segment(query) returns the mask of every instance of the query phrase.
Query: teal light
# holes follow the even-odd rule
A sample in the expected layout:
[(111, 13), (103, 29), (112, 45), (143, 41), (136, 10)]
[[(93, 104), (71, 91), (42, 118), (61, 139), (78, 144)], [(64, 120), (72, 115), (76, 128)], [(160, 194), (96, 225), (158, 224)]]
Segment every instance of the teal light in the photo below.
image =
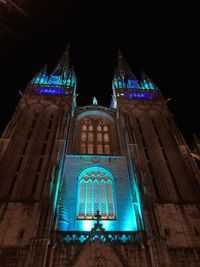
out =
[(133, 88), (134, 92), (136, 90), (146, 90), (150, 91), (151, 90), (155, 91), (158, 89), (152, 83), (148, 78), (148, 80), (144, 80), (139, 82), (137, 80), (133, 80), (129, 79), (125, 80), (124, 78), (118, 77), (119, 78), (114, 78), (113, 84), (113, 88), (116, 89), (128, 89), (132, 90)]
[(141, 229), (138, 230), (144, 230), (144, 225), (143, 218), (142, 207), (140, 195), (138, 186), (136, 181), (135, 178), (133, 180), (134, 188), (136, 195), (136, 201), (133, 203), (135, 212), (135, 219), (137, 222), (137, 223)]
[[(99, 210), (101, 215), (100, 222), (105, 231), (113, 231), (136, 232), (141, 230), (145, 227), (143, 224), (142, 209), (139, 190), (134, 175), (131, 182), (128, 170), (127, 172), (126, 157), (115, 156), (116, 164), (120, 163), (117, 171), (112, 165), (111, 169), (103, 167), (97, 166), (86, 168), (85, 162), (80, 159), (91, 157), (89, 156), (77, 155), (76, 158), (80, 160), (79, 167), (82, 171), (76, 174), (73, 174), (73, 169), (70, 170), (69, 175), (66, 171), (66, 176), (56, 189), (55, 197), (57, 205), (56, 211), (57, 217), (55, 229), (59, 231), (82, 231), (86, 232), (91, 230), (97, 221), (96, 216), (96, 210)], [(106, 202), (108, 190), (106, 189), (106, 194), (101, 192), (105, 192), (98, 189), (98, 195), (92, 186), (86, 187), (80, 185), (84, 183), (86, 184), (97, 183), (97, 177), (101, 185), (101, 179), (105, 186), (99, 188), (107, 188), (107, 183), (105, 183), (105, 176), (107, 182), (112, 184), (112, 201)], [(107, 208), (108, 203), (114, 203), (114, 213)], [(108, 156), (104, 156), (100, 156), (102, 161), (108, 158)], [(101, 195), (96, 202), (94, 196), (100, 195)], [(89, 187), (90, 196), (88, 199), (87, 191)], [(102, 202), (105, 206), (101, 209)], [(93, 203), (100, 203), (97, 205)], [(110, 217), (111, 214), (115, 215)], [(97, 191), (98, 186), (96, 188)]]
[(53, 86), (64, 86), (68, 88), (71, 86), (74, 87), (76, 87), (76, 78), (74, 74), (75, 73), (65, 73), (68, 71), (64, 69), (58, 73), (54, 72), (53, 74), (49, 75), (45, 72), (41, 72), (35, 77), (33, 79), (31, 83), (34, 84), (38, 85)]
[[(96, 220), (82, 220), (77, 223), (77, 229), (75, 230), (82, 231), (90, 231), (94, 226), (96, 222)], [(100, 224), (101, 223), (103, 228), (107, 231), (115, 231), (116, 229), (116, 225), (115, 227), (116, 222), (111, 221), (107, 220), (100, 220)], [(131, 230), (129, 229), (131, 228), (127, 226), (127, 231)], [(137, 230), (135, 229), (134, 229), (135, 231)]]
[(82, 223), (82, 228), (81, 226), (82, 229), (80, 230), (86, 231), (90, 231), (94, 226), (94, 222), (90, 220), (84, 220)]

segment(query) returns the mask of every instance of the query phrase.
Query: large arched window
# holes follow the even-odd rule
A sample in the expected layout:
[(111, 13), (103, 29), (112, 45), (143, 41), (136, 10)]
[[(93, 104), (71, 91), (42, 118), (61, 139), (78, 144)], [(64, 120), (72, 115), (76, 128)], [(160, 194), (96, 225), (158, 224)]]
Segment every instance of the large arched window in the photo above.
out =
[(113, 180), (111, 176), (105, 170), (94, 168), (84, 172), (81, 176), (79, 180), (79, 184), (78, 213), (78, 219), (96, 219), (95, 215), (98, 209), (102, 217), (100, 219), (115, 219), (115, 214), (113, 194)]
[(110, 125), (108, 125), (105, 121), (101, 120), (94, 120), (96, 121), (90, 120), (83, 120), (81, 124), (79, 129), (81, 130), (79, 132), (80, 136), (79, 153), (82, 154), (111, 154), (110, 132)]

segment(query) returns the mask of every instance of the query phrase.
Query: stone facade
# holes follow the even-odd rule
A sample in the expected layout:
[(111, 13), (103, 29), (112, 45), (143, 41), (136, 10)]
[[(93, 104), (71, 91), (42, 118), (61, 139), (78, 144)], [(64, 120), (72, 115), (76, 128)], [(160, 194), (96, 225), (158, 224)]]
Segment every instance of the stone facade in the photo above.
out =
[[(119, 54), (118, 69), (115, 75), (113, 89), (114, 100), (112, 108), (103, 107), (96, 104), (82, 107), (76, 107), (76, 85), (73, 70), (69, 68), (68, 57), (67, 49), (48, 80), (44, 69), (39, 73), (28, 86), (0, 140), (0, 266), (5, 267), (103, 267), (173, 267), (200, 266), (200, 197), (199, 193), (200, 175), (197, 163), (199, 152), (199, 143), (196, 137), (196, 150), (191, 152), (175, 123), (159, 90), (154, 90), (153, 85), (144, 83), (142, 89), (138, 89), (135, 78), (121, 54)], [(106, 171), (112, 182), (115, 206), (114, 220), (92, 219), (90, 229), (84, 230), (82, 226), (86, 220), (78, 220), (78, 201), (79, 176), (86, 170), (92, 170), (97, 173)], [(81, 126), (83, 122), (106, 125), (110, 131), (104, 145), (110, 148), (104, 153), (95, 154), (81, 152), (82, 139)], [(98, 149), (99, 142), (98, 138), (86, 143)], [(126, 74), (129, 83), (121, 82), (120, 73)], [(67, 77), (65, 83), (60, 82), (60, 75)], [(52, 85), (49, 81), (57, 81)]]

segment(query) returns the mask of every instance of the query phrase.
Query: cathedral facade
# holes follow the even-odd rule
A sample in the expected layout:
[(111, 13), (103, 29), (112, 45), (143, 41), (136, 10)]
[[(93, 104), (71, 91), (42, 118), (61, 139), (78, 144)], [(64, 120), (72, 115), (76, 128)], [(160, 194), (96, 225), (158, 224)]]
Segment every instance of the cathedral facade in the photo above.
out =
[(113, 93), (110, 107), (99, 106), (96, 97), (89, 106), (77, 106), (76, 101), (77, 94), (76, 90), (77, 80), (73, 69), (69, 63), (69, 52), (67, 48), (52, 73), (48, 73), (46, 67), (36, 74), (23, 93), (15, 112), (0, 140), (0, 266), (5, 267), (133, 267), (196, 267), (200, 265), (200, 172), (194, 157), (175, 123), (159, 88), (143, 72), (140, 81), (135, 77), (121, 53), (118, 54), (118, 65), (114, 74), (112, 85)]

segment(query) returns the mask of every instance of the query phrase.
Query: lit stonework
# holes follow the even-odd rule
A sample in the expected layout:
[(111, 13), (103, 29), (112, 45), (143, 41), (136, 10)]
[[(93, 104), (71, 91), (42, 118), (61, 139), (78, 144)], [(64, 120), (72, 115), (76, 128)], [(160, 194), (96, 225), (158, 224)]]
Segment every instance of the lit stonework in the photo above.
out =
[(176, 125), (167, 107), (166, 102), (157, 86), (143, 73), (140, 81), (136, 79), (120, 52), (118, 58), (118, 66), (115, 72), (112, 85), (113, 93), (111, 107), (103, 107), (94, 99), (90, 106), (76, 106), (76, 76), (69, 64), (69, 52), (67, 48), (53, 72), (49, 74), (46, 67), (36, 74), (24, 92), (13, 116), (0, 139), (0, 200), (0, 266), (57, 267), (132, 267), (173, 267), (197, 267), (200, 263), (200, 198), (199, 191), (200, 175), (197, 163), (199, 159), (199, 141), (196, 137), (196, 148), (191, 152)]

